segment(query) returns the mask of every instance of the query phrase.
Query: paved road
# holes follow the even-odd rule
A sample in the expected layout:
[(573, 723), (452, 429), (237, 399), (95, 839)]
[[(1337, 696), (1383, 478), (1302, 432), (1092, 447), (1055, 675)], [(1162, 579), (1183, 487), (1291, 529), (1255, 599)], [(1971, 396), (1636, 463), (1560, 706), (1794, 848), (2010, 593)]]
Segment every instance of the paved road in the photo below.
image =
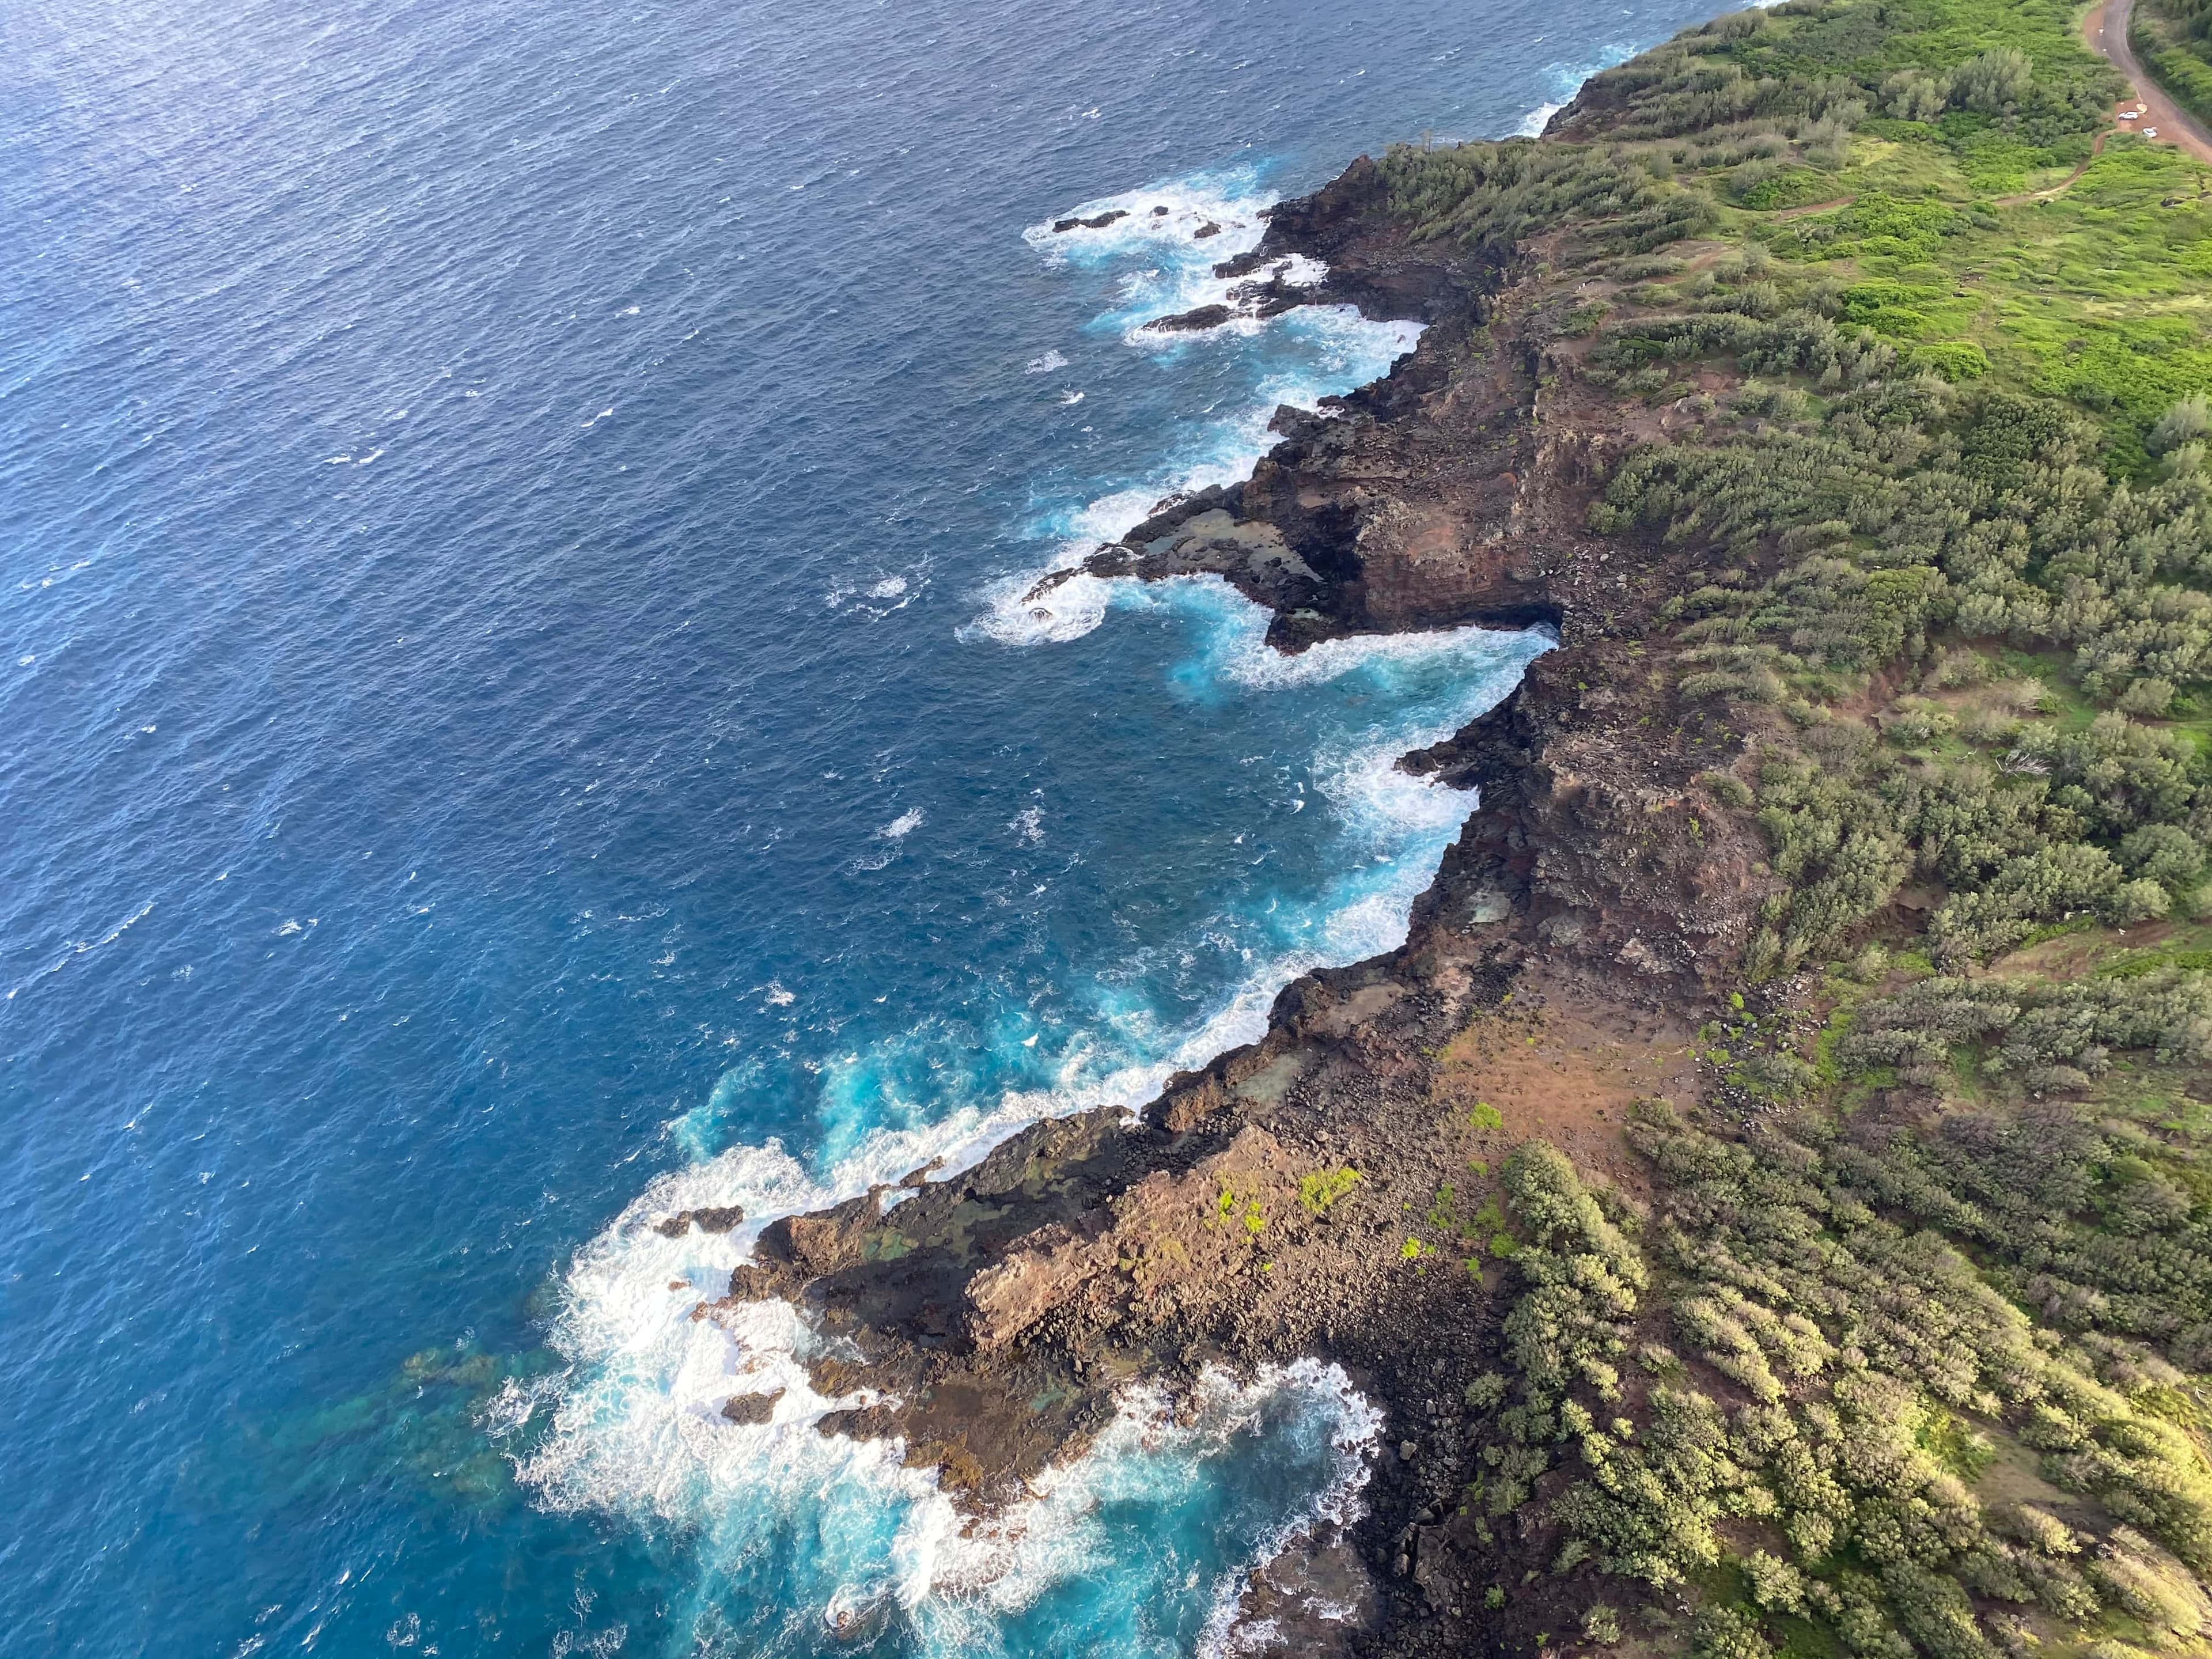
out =
[(2084, 33), (2088, 45), (2109, 58), (2134, 83), (2136, 100), (2146, 106), (2146, 112), (2130, 127), (2157, 130), (2159, 143), (2172, 143), (2207, 163), (2212, 163), (2212, 131), (2181, 108), (2144, 72), (2128, 43), (2129, 21), (2134, 0), (2107, 0), (2085, 19)]

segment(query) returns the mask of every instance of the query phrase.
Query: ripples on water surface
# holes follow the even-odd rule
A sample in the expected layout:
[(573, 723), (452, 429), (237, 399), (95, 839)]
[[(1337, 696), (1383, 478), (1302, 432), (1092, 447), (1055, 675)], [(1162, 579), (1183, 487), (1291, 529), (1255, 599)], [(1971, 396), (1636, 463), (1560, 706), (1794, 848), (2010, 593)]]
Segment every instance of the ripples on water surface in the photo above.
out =
[[(1143, 1099), (1162, 1073), (1250, 1036), (1287, 977), (1388, 946), (1467, 805), (1389, 765), (1502, 695), (1539, 641), (1470, 633), (1269, 656), (1258, 614), (1214, 584), (1068, 585), (1042, 621), (1008, 599), (1173, 487), (1237, 477), (1264, 446), (1267, 416), (1380, 374), (1411, 331), (1322, 310), (1193, 340), (1139, 339), (1143, 319), (1194, 303), (1267, 202), (1396, 137), (1506, 133), (1594, 67), (1689, 20), (1693, 4), (1024, 7), (131, 4), (30, 3), (0, 21), (0, 1079), (2, 1386), (0, 1475), (17, 1521), (0, 1554), (0, 1647), (26, 1653), (807, 1653), (833, 1597), (881, 1608), (879, 1652), (1186, 1653), (1217, 1639), (1243, 1564), (1354, 1487), (1369, 1409), (1324, 1367), (1212, 1384), (1187, 1424), (1148, 1395), (1036, 1504), (975, 1538), (886, 1453), (813, 1434), (801, 1389), (757, 1429), (719, 1425), (720, 1398), (794, 1370), (806, 1337), (768, 1310), (735, 1345), (682, 1317), (744, 1239), (665, 1241), (638, 1224), (665, 1201), (807, 1204), (1086, 1101)], [(1109, 232), (1052, 237), (1053, 216), (1123, 200), (1146, 211)]]

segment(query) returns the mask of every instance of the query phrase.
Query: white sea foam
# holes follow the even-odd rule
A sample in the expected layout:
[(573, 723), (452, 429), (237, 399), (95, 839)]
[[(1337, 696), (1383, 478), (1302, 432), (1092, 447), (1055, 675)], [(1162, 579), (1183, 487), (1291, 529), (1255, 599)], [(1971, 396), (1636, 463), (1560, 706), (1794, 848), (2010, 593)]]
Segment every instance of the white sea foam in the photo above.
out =
[[(520, 1477), (549, 1508), (615, 1513), (650, 1531), (672, 1527), (696, 1534), (710, 1565), (772, 1545), (786, 1516), (809, 1513), (817, 1548), (806, 1589), (825, 1607), (832, 1592), (911, 1601), (927, 1593), (931, 1540), (951, 1522), (950, 1507), (928, 1476), (904, 1468), (900, 1445), (822, 1435), (815, 1426), (829, 1410), (872, 1403), (870, 1390), (830, 1398), (813, 1389), (807, 1363), (823, 1345), (797, 1310), (780, 1301), (748, 1304), (713, 1320), (692, 1317), (702, 1300), (720, 1293), (759, 1231), (757, 1219), (730, 1234), (665, 1237), (652, 1224), (673, 1209), (744, 1201), (764, 1215), (824, 1202), (831, 1194), (775, 1145), (733, 1150), (704, 1164), (660, 1177), (574, 1262), (566, 1284), (554, 1344), (568, 1364), (545, 1424), (516, 1462)], [(510, 1435), (526, 1426), (540, 1405), (510, 1382), (486, 1417)], [(766, 1422), (736, 1425), (721, 1410), (733, 1395), (778, 1394)]]
[[(1230, 259), (1257, 246), (1265, 229), (1264, 211), (1275, 198), (1257, 188), (1249, 174), (1236, 172), (1194, 177), (1094, 199), (1055, 214), (1023, 231), (1024, 240), (1054, 260), (1097, 262), (1140, 251), (1154, 258), (1164, 253), (1210, 264)], [(1057, 223), (1110, 217), (1104, 226), (1073, 224), (1066, 231), (1054, 229)], [(1206, 237), (1196, 234), (1210, 225), (1216, 228)]]
[[(566, 1369), (532, 1391), (513, 1384), (486, 1417), (518, 1447), (520, 1474), (544, 1503), (694, 1531), (708, 1561), (786, 1560), (782, 1606), (871, 1619), (895, 1607), (933, 1651), (990, 1652), (996, 1622), (1102, 1561), (1112, 1503), (1151, 1491), (1164, 1503), (1263, 1419), (1329, 1425), (1313, 1498), (1212, 1582), (1206, 1650), (1226, 1653), (1248, 1571), (1316, 1523), (1352, 1515), (1379, 1419), (1340, 1371), (1310, 1362), (1240, 1382), (1214, 1372), (1176, 1410), (1158, 1389), (1135, 1389), (1087, 1454), (1037, 1482), (1033, 1498), (965, 1532), (930, 1477), (904, 1467), (902, 1446), (819, 1434), (825, 1413), (871, 1402), (866, 1390), (834, 1400), (814, 1389), (807, 1364), (825, 1340), (799, 1311), (778, 1301), (700, 1316), (772, 1219), (848, 1200), (926, 1166), (948, 1179), (1038, 1119), (1152, 1099), (1169, 1076), (1263, 1035), (1274, 997), (1300, 974), (1385, 951), (1404, 939), (1410, 908), (1473, 799), (1403, 772), (1396, 756), (1455, 731), (1511, 683), (1534, 645), (1474, 630), (1332, 641), (1288, 659), (1265, 646), (1266, 615), (1214, 577), (1139, 586), (1077, 574), (1024, 604), (1042, 570), (1006, 578), (965, 636), (1025, 645), (1079, 636), (1118, 605), (1176, 605), (1201, 622), (1200, 667), (1219, 684), (1260, 695), (1352, 675), (1443, 677), (1449, 694), (1422, 695), (1419, 717), (1340, 733), (1312, 760), (1310, 780), (1345, 836), (1346, 864), (1322, 895), (1209, 931), (1201, 948), (1229, 951), (1239, 975), (1195, 1021), (1165, 1024), (1134, 967), (1083, 1030), (1017, 1015), (989, 1040), (1021, 1060), (1022, 1086), (953, 1089), (937, 1098), (900, 1099), (896, 1077), (933, 1073), (932, 1034), (915, 1034), (921, 1066), (882, 1051), (820, 1064), (830, 1152), (810, 1167), (782, 1147), (724, 1144), (742, 1102), (765, 1075), (750, 1060), (668, 1129), (696, 1162), (658, 1178), (571, 1266), (552, 1334)], [(1134, 527), (1164, 495), (1241, 479), (1274, 440), (1267, 424), (1279, 403), (1307, 407), (1378, 375), (1418, 338), (1418, 325), (1371, 325), (1347, 308), (1304, 307), (1273, 321), (1297, 367), (1279, 372), (1157, 477), (1104, 490), (1042, 526), (1061, 569)], [(1109, 321), (1127, 338), (1127, 320), (1213, 279), (1200, 266), (1257, 243), (1257, 200), (1194, 188), (1133, 192), (1077, 210), (1088, 218), (1127, 202), (1130, 216), (1097, 231), (1028, 233), (1057, 260), (1174, 256), (1188, 269), (1170, 282), (1152, 269)], [(653, 1224), (678, 1211), (732, 1206), (747, 1218), (731, 1231), (668, 1237)], [(913, 807), (883, 826), (864, 868), (881, 867), (925, 817)], [(765, 1421), (738, 1425), (722, 1408), (738, 1395), (775, 1396)], [(832, 595), (833, 606), (904, 598), (884, 579)], [(1041, 810), (1030, 807), (1007, 827), (1032, 845), (1042, 836)], [(790, 1564), (790, 1517), (807, 1514), (805, 1560)], [(733, 1652), (761, 1645), (732, 1633)]]
[(1308, 1501), (1257, 1537), (1243, 1558), (1225, 1564), (1206, 1588), (1212, 1604), (1198, 1650), (1202, 1656), (1224, 1652), (1238, 1602), (1254, 1571), (1318, 1526), (1346, 1526), (1358, 1517), (1369, 1474), (1367, 1455), (1382, 1429), (1382, 1417), (1338, 1366), (1307, 1359), (1288, 1366), (1267, 1365), (1244, 1381), (1218, 1367), (1206, 1367), (1188, 1394), (1178, 1398), (1156, 1383), (1138, 1383), (1122, 1392), (1115, 1418), (1080, 1458), (1031, 1482), (1032, 1497), (986, 1522), (937, 1540), (932, 1567), (932, 1598), (919, 1622), (932, 1652), (967, 1653), (995, 1650), (992, 1620), (1026, 1610), (1059, 1583), (1120, 1567), (1122, 1547), (1105, 1514), (1132, 1501), (1174, 1504), (1206, 1478), (1208, 1465), (1249, 1443), (1272, 1417), (1300, 1416), (1297, 1429), (1325, 1442), (1325, 1473)]
[[(971, 1540), (952, 1540), (952, 1522), (928, 1480), (903, 1468), (902, 1448), (823, 1438), (811, 1427), (827, 1412), (867, 1398), (827, 1399), (811, 1388), (805, 1363), (822, 1339), (786, 1304), (756, 1304), (717, 1320), (695, 1318), (702, 1303), (718, 1297), (768, 1221), (854, 1197), (935, 1161), (938, 1179), (967, 1170), (1030, 1122), (1102, 1104), (1138, 1105), (1153, 1097), (1169, 1076), (1262, 1035), (1273, 997), (1297, 975), (1401, 943), (1410, 908), (1471, 799), (1395, 768), (1401, 750), (1444, 734), (1504, 690), (1533, 646), (1474, 630), (1335, 641), (1286, 659), (1264, 645), (1265, 614), (1212, 578), (1127, 590), (1134, 602), (1187, 607), (1208, 625), (1202, 656), (1219, 678), (1261, 691), (1360, 672), (1372, 676), (1464, 668), (1465, 682), (1420, 720), (1352, 734), (1313, 763), (1315, 787), (1343, 825), (1352, 860), (1304, 925), (1246, 954), (1244, 976), (1202, 1019), (1181, 1030), (1164, 1029), (1140, 991), (1053, 1053), (1048, 1084), (951, 1103), (903, 1127), (878, 1123), (825, 1170), (808, 1170), (778, 1144), (731, 1146), (656, 1180), (577, 1260), (568, 1277), (553, 1338), (568, 1368), (552, 1398), (503, 1398), (494, 1414), (509, 1431), (536, 1419), (542, 1431), (520, 1470), (548, 1504), (722, 1528), (721, 1547), (739, 1548), (802, 1492), (833, 1493), (856, 1555), (836, 1582), (860, 1599), (890, 1597), (909, 1610), (950, 1595), (963, 1607), (934, 1613), (946, 1631), (1019, 1604), (1032, 1576), (1078, 1571), (1100, 1474), (1135, 1445), (1163, 1445), (1158, 1427), (1102, 1440), (1098, 1458), (1042, 1487), (1043, 1497)], [(730, 1232), (666, 1237), (652, 1224), (676, 1212), (736, 1204), (747, 1219)], [(732, 1395), (782, 1393), (768, 1423), (738, 1427), (720, 1414)], [(703, 1152), (714, 1131), (695, 1110), (670, 1126), (679, 1143)], [(757, 1078), (742, 1066), (702, 1109), (717, 1120)], [(1000, 1034), (1005, 1046), (1030, 1051), (1036, 1027), (1024, 1019)], [(1139, 1395), (1124, 1419), (1150, 1423)]]
[[(1553, 115), (1572, 100), (1588, 79), (1633, 57), (1642, 48), (1638, 44), (1617, 42), (1607, 46), (1595, 60), (1572, 64), (1555, 64), (1546, 72), (1553, 98), (1528, 112), (1516, 129), (1517, 137), (1539, 137)], [(1755, 5), (1779, 4), (1782, 0), (1752, 0)]]
[(1526, 115), (1516, 130), (1516, 136), (1533, 137), (1540, 137), (1551, 119), (1564, 106), (1564, 102), (1548, 102), (1538, 106)]
[[(1163, 349), (1178, 349), (1192, 338), (1188, 334), (1146, 331), (1147, 323), (1213, 305), (1234, 304), (1238, 289), (1276, 277), (1293, 286), (1315, 286), (1326, 277), (1326, 264), (1306, 255), (1290, 255), (1266, 268), (1230, 278), (1215, 275), (1217, 267), (1257, 249), (1265, 234), (1265, 212), (1275, 198), (1246, 173), (1202, 176), (1090, 201), (1026, 228), (1024, 240), (1054, 264), (1117, 269), (1120, 303), (1098, 321), (1119, 331), (1126, 343)], [(1222, 326), (1244, 334), (1257, 331), (1262, 320), (1245, 312)]]
[(882, 575), (871, 580), (864, 576), (850, 575), (836, 581), (823, 597), (824, 608), (832, 611), (847, 611), (880, 618), (908, 606), (926, 585), (925, 566), (908, 573)]
[[(1114, 1510), (1137, 1502), (1169, 1505), (1193, 1492), (1270, 1425), (1312, 1447), (1298, 1454), (1315, 1467), (1310, 1496), (1215, 1572), (1204, 1651), (1221, 1651), (1250, 1573), (1316, 1527), (1356, 1520), (1381, 1418), (1340, 1368), (1311, 1360), (1263, 1368), (1245, 1380), (1210, 1367), (1183, 1397), (1147, 1382), (1124, 1391), (1113, 1419), (1079, 1456), (1034, 1479), (1028, 1496), (982, 1522), (965, 1526), (931, 1477), (905, 1467), (902, 1442), (868, 1443), (818, 1431), (826, 1412), (872, 1403), (869, 1390), (831, 1399), (813, 1389), (807, 1364), (824, 1346), (798, 1310), (781, 1301), (748, 1304), (708, 1319), (668, 1316), (678, 1293), (640, 1297), (645, 1261), (671, 1284), (700, 1277), (707, 1256), (724, 1273), (743, 1249), (726, 1237), (665, 1238), (650, 1224), (665, 1210), (732, 1196), (723, 1186), (686, 1174), (659, 1181), (575, 1263), (558, 1335), (569, 1371), (531, 1385), (511, 1381), (483, 1414), (494, 1438), (510, 1439), (550, 1407), (550, 1427), (518, 1462), (519, 1474), (551, 1509), (614, 1512), (647, 1529), (673, 1528), (696, 1534), (712, 1566), (774, 1544), (783, 1516), (805, 1512), (814, 1555), (797, 1590), (811, 1595), (826, 1619), (895, 1606), (930, 1653), (967, 1654), (996, 1650), (995, 1625), (1068, 1580), (1118, 1565)], [(744, 1190), (763, 1183), (792, 1195), (796, 1167), (757, 1155)], [(720, 1409), (734, 1395), (776, 1396), (765, 1421), (738, 1425)]]
[(1083, 574), (1066, 576), (1042, 592), (1036, 590), (1045, 578), (1079, 566), (1099, 546), (1117, 541), (1148, 517), (1164, 499), (1243, 482), (1279, 439), (1270, 425), (1281, 405), (1316, 411), (1323, 401), (1379, 377), (1417, 344), (1423, 325), (1413, 321), (1371, 322), (1349, 307), (1308, 307), (1285, 313), (1271, 323), (1302, 361), (1263, 379), (1249, 405), (1208, 425), (1193, 447), (1149, 482), (1117, 488), (1048, 518), (1040, 526), (1053, 550), (1047, 563), (1001, 578), (983, 590), (980, 614), (961, 631), (961, 637), (1022, 647), (1064, 642), (1093, 631), (1103, 621), (1112, 596), (1111, 585)]
[[(1099, 544), (1116, 540), (1143, 520), (1164, 498), (1242, 481), (1277, 440), (1268, 426), (1281, 404), (1315, 410), (1323, 400), (1379, 377), (1419, 340), (1419, 323), (1369, 321), (1351, 307), (1304, 307), (1269, 320), (1243, 314), (1224, 328), (1232, 333), (1273, 330), (1293, 366), (1276, 371), (1255, 387), (1249, 404), (1208, 422), (1196, 443), (1151, 477), (1120, 484), (1040, 526), (1053, 551), (1044, 564), (1001, 578), (984, 593), (981, 613), (961, 635), (1014, 646), (1063, 642), (1088, 634), (1104, 619), (1109, 595), (1103, 583), (1076, 574), (1039, 593), (1042, 579), (1077, 568)], [(1118, 304), (1093, 321), (1133, 348), (1169, 352), (1202, 348), (1210, 333), (1150, 332), (1145, 325), (1160, 318), (1231, 301), (1235, 290), (1270, 273), (1294, 286), (1314, 286), (1326, 276), (1326, 266), (1307, 256), (1292, 254), (1258, 276), (1219, 278), (1215, 266), (1258, 247), (1273, 198), (1249, 174), (1232, 173), (1171, 182), (1090, 201), (1028, 228), (1023, 237), (1051, 263), (1120, 271)], [(1104, 226), (1055, 224), (1117, 216)]]

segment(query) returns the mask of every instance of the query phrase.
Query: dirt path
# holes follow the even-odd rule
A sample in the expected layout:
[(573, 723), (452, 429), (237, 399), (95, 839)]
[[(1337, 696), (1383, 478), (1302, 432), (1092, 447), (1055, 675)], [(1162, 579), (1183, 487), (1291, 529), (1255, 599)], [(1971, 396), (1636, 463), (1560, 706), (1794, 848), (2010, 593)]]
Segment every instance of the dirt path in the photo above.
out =
[(2094, 141), (2091, 155), (2075, 167), (2070, 173), (2057, 185), (2041, 190), (1996, 198), (1994, 204), (2000, 207), (2023, 205), (2035, 201), (2051, 199), (2063, 193), (2081, 177), (2091, 163), (2101, 152), (2109, 134), (2109, 131), (2098, 132)]
[(2129, 45), (2128, 30), (2134, 0), (2107, 0), (2087, 16), (2083, 27), (2086, 43), (2109, 58), (2134, 84), (2137, 101), (2145, 106), (2145, 113), (2131, 125), (2140, 130), (2156, 129), (2158, 143), (2171, 143), (2202, 161), (2212, 164), (2212, 132), (2174, 102), (2142, 69)]
[(1789, 221), (1850, 205), (1857, 199), (1856, 195), (1838, 198), (1826, 201), (1783, 209), (1772, 214), (1771, 218), (1776, 222)]

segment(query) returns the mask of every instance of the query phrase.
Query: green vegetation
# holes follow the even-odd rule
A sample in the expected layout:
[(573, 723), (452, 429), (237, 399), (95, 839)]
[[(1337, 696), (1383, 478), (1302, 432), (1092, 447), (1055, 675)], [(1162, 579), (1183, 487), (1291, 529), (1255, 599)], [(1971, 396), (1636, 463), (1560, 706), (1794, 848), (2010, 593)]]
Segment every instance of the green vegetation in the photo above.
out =
[(1588, 1568), (1656, 1589), (1715, 1583), (1712, 1569), (1730, 1563), (1741, 1603), (1708, 1596), (1692, 1636), (1696, 1650), (1767, 1655), (1769, 1629), (1859, 1655), (1990, 1657), (2014, 1645), (2023, 1614), (2166, 1647), (2212, 1628), (2212, 1607), (2197, 1578), (2212, 1569), (2212, 1473), (2195, 1432), (2203, 1419), (2186, 1364), (2210, 1359), (2211, 1210), (2191, 1200), (2138, 1138), (2098, 1129), (2072, 1108), (1946, 1116), (1935, 1133), (1844, 1134), (1822, 1113), (1723, 1139), (1645, 1101), (1628, 1132), (1666, 1194), (1651, 1216), (1623, 1227), (1556, 1151), (1529, 1142), (1507, 1166), (1513, 1206), (1536, 1241), (1522, 1254), (1503, 1343), (1509, 1373), (1478, 1378), (1466, 1403), (1489, 1420), (1481, 1498), (1492, 1517), (1523, 1511), (1546, 1475), (1556, 1571)]
[(1244, 1231), (1255, 1237), (1265, 1231), (1267, 1222), (1266, 1210), (1259, 1197), (1249, 1194), (1241, 1195), (1225, 1183), (1218, 1192), (1212, 1213), (1205, 1220), (1206, 1227), (1240, 1225)]
[[(1683, 835), (1747, 821), (1765, 842), (1765, 898), (1733, 994), (1694, 1042), (1718, 1109), (1693, 1121), (1647, 1100), (1628, 1126), (1650, 1201), (1592, 1186), (1553, 1148), (1525, 1142), (1502, 1165), (1504, 1209), (1461, 1228), (1512, 1249), (1497, 1367), (1466, 1389), (1484, 1433), (1469, 1510), (1533, 1542), (1555, 1573), (1592, 1575), (1583, 1637), (1737, 1658), (1990, 1659), (2130, 1659), (2211, 1644), (2212, 1111), (2196, 1099), (2212, 1043), (2212, 176), (2182, 155), (2106, 129), (2121, 84), (2057, 0), (1794, 0), (1719, 20), (1589, 82), (1552, 139), (1394, 150), (1382, 164), (1394, 210), (1412, 231), (1518, 260), (1498, 303), (1540, 350), (1547, 381), (1656, 440), (1615, 456), (1591, 507), (1591, 528), (1692, 572), (1643, 643), (1675, 696), (1668, 723), (1729, 734), (1687, 757)], [(2212, 0), (2143, 0), (2159, 48), (2197, 62), (2212, 112)]]
[[(2212, 201), (2202, 168), (2124, 133), (2090, 153), (2119, 84), (2057, 5), (1800, 1), (1721, 19), (1589, 83), (1558, 140), (1393, 151), (1386, 164), (1395, 208), (1423, 235), (1485, 244), (1543, 225), (1576, 320), (1557, 329), (1554, 354), (1568, 372), (1628, 403), (1668, 403), (1696, 423), (1620, 465), (1591, 512), (1594, 529), (1711, 554), (1667, 614), (1680, 693), (1759, 732), (1752, 769), (1708, 769), (1698, 779), (1720, 811), (1756, 804), (1779, 878), (1745, 967), (1754, 981), (1841, 949), (1912, 881), (1941, 888), (1927, 950), (1953, 970), (2083, 915), (2120, 927), (2186, 910), (2206, 872), (2212, 802), (2202, 754), (2212, 703), (2212, 475), (2205, 465), (2212, 370)], [(1838, 708), (1905, 679), (1872, 719)], [(1586, 327), (1595, 287), (1606, 290), (1603, 321)], [(1790, 213), (1778, 204), (1810, 192), (1819, 210)]]
[(1331, 1170), (1316, 1170), (1300, 1178), (1298, 1190), (1299, 1202), (1309, 1212), (1317, 1217), (1325, 1216), (1335, 1204), (1352, 1191), (1364, 1179), (1358, 1170), (1347, 1166)]
[(2204, 0), (2138, 0), (2131, 16), (2130, 38), (2138, 58), (2172, 96), (2201, 120), (2212, 121), (2212, 6)]

